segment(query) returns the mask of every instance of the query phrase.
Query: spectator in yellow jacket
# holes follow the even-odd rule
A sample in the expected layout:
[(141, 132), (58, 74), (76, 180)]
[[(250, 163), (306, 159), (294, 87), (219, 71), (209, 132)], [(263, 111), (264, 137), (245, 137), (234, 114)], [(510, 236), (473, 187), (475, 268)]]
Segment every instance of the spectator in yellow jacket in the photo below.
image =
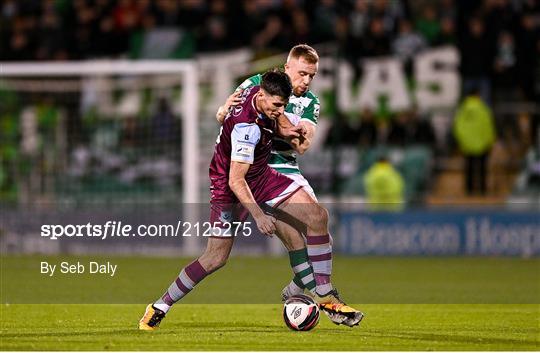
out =
[(383, 157), (371, 167), (364, 176), (364, 184), (370, 209), (375, 210), (398, 210), (402, 209), (404, 202), (404, 185), (403, 178), (387, 159)]
[(469, 195), (477, 192), (483, 195), (487, 193), (486, 180), (486, 175), (487, 159), (490, 151), (496, 139), (496, 134), (494, 121), (491, 109), (482, 101), (478, 91), (474, 91), (467, 96), (459, 107), (455, 117), (453, 128), (453, 133), (460, 150), (466, 158), (465, 175), (465, 181), (466, 191)]

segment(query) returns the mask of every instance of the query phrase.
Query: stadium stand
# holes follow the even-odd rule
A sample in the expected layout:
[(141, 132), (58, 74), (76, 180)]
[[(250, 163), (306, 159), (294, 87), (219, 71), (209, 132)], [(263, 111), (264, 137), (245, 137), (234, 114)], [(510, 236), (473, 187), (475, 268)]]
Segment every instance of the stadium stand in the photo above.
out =
[[(534, 0), (438, 1), (434, 2), (377, 0), (369, 1), (230, 1), (224, 0), (158, 1), (108, 0), (50, 1), (2, 1), (0, 61), (54, 61), (129, 58), (200, 58), (241, 48), (252, 49), (253, 69), (238, 74), (237, 81), (263, 67), (271, 55), (283, 53), (299, 41), (314, 44), (325, 54), (326, 48), (337, 48), (338, 56), (353, 65), (355, 81), (362, 75), (361, 60), (393, 55), (403, 60), (408, 86), (415, 86), (413, 53), (449, 44), (457, 47), (461, 55), (461, 76), (464, 90), (476, 86), (495, 113), (498, 141), (490, 153), (488, 203), (505, 201), (514, 189), (514, 195), (534, 195), (536, 177), (530, 156), (538, 155), (539, 91), (540, 3)], [(153, 95), (146, 82), (142, 100), (113, 86), (113, 100), (121, 103), (118, 111), (105, 113), (88, 106), (89, 97), (72, 81), (58, 83), (63, 92), (45, 94), (14, 88), (1, 90), (2, 105), (0, 190), (3, 200), (21, 200), (27, 195), (55, 190), (56, 198), (76, 196), (79, 200), (114, 198), (119, 195), (166, 200), (178, 198), (181, 191), (176, 188), (182, 176), (179, 134), (182, 128), (182, 118), (169, 95)], [(377, 111), (346, 114), (345, 120), (334, 118), (341, 113), (330, 100), (324, 97), (322, 118), (329, 126), (316, 155), (306, 155), (301, 162), (307, 176), (321, 193), (338, 192), (349, 195), (364, 195), (361, 178), (382, 150), (387, 151), (405, 179), (407, 201), (414, 203), (468, 202), (462, 182), (463, 167), (448, 125), (454, 112), (390, 111), (383, 101)], [(201, 136), (208, 142), (215, 137), (215, 126), (208, 118), (212, 110), (203, 108), (207, 117), (201, 120)], [(20, 130), (37, 131), (36, 137), (52, 143), (43, 144), (30, 140), (21, 141)], [(23, 115), (37, 115), (37, 127), (25, 126)], [(328, 161), (330, 166), (337, 155), (337, 172), (319, 167)], [(211, 155), (211, 147), (205, 145), (201, 160)], [(117, 84), (124, 87), (134, 83), (120, 80)]]

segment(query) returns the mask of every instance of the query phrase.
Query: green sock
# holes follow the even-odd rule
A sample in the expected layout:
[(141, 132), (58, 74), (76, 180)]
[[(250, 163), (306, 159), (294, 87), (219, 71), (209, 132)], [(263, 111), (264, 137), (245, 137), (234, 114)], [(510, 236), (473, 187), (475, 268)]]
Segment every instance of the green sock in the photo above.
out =
[(295, 274), (294, 282), (300, 287), (304, 287), (313, 293), (315, 293), (316, 284), (314, 276), (312, 267), (309, 261), (307, 250), (306, 248), (302, 248), (304, 249), (289, 251), (290, 264)]
[(295, 274), (295, 275), (292, 281), (300, 288), (305, 288), (305, 286), (302, 282), (300, 277), (299, 276)]

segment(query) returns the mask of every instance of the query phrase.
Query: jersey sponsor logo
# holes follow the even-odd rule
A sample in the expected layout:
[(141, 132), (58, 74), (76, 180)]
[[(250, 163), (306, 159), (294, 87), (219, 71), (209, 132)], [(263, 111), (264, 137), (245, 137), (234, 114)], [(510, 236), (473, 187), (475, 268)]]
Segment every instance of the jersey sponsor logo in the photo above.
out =
[(246, 143), (243, 141), (238, 141), (235, 151), (235, 156), (238, 157), (243, 157), (250, 158), (253, 156), (254, 152), (254, 146), (250, 143)]

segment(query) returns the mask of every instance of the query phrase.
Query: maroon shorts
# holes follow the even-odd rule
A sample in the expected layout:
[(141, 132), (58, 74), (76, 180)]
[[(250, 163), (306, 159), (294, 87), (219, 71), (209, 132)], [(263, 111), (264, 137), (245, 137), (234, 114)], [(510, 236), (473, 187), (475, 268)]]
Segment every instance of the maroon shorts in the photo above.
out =
[(244, 222), (248, 219), (249, 214), (248, 210), (239, 203), (233, 203), (211, 202), (210, 205), (210, 223), (215, 227), (219, 227), (223, 228), (227, 226), (227, 223), (240, 222)]

